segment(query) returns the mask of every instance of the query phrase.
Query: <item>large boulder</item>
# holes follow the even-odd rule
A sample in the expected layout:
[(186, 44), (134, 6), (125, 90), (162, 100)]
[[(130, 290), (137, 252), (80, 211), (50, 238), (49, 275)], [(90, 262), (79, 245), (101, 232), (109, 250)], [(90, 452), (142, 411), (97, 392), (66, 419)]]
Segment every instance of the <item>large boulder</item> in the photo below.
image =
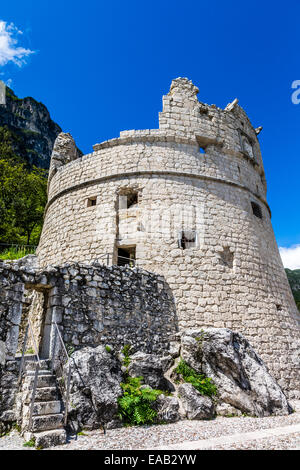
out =
[(130, 363), (128, 367), (128, 374), (132, 377), (138, 377), (142, 376), (144, 383), (148, 385), (153, 388), (163, 390), (170, 391), (174, 391), (174, 387), (170, 381), (165, 378), (164, 373), (170, 368), (174, 361), (171, 356), (159, 356), (151, 354), (147, 354), (143, 352), (137, 352), (130, 357)]
[(240, 410), (244, 413), (254, 416), (288, 415), (292, 410), (282, 390), (275, 380), (270, 374), (266, 366), (243, 335), (224, 328), (206, 328), (201, 330), (195, 329), (186, 330), (182, 336), (182, 357), (189, 366), (211, 378), (218, 388), (219, 398), (220, 403), (226, 403)]
[(160, 394), (156, 400), (153, 405), (153, 407), (157, 412), (156, 423), (170, 423), (178, 421), (181, 417), (179, 411), (180, 406), (179, 401), (176, 397), (165, 396), (164, 394)]
[(201, 395), (190, 383), (183, 383), (178, 388), (178, 396), (179, 396), (184, 409), (186, 413), (187, 418), (191, 420), (200, 420), (211, 419), (215, 417), (215, 407), (213, 401), (209, 397)]
[(101, 345), (95, 348), (87, 347), (77, 351), (71, 356), (71, 378), (69, 414), (69, 421), (72, 428), (76, 431), (83, 428), (88, 429), (94, 429), (107, 424), (116, 419), (118, 408), (118, 397), (122, 395), (122, 391), (120, 384), (123, 379), (121, 365), (111, 352), (107, 351), (104, 346)]

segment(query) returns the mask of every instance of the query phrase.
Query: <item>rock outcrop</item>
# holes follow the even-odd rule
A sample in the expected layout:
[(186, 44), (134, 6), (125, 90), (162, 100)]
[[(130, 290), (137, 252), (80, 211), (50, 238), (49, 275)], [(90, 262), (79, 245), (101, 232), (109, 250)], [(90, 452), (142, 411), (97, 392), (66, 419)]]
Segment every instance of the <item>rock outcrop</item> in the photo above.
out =
[(156, 423), (169, 423), (176, 422), (182, 418), (179, 411), (180, 405), (178, 398), (174, 397), (166, 396), (162, 394), (158, 397), (153, 406), (153, 407), (157, 412)]
[(61, 132), (57, 137), (54, 143), (51, 159), (50, 169), (49, 176), (49, 181), (55, 173), (59, 167), (79, 158), (82, 154), (78, 149), (73, 138), (70, 133), (65, 133)]
[(70, 395), (69, 420), (72, 429), (76, 431), (83, 428), (88, 429), (94, 429), (107, 424), (116, 419), (118, 408), (117, 398), (123, 394), (120, 385), (123, 379), (121, 368), (121, 364), (110, 352), (106, 351), (105, 347), (101, 345), (95, 348), (87, 347), (75, 352), (72, 356), (71, 363), (71, 382)]
[(54, 142), (57, 136), (61, 131), (61, 127), (52, 120), (46, 106), (31, 97), (27, 97), (23, 99), (19, 99), (10, 88), (6, 87), (6, 106), (0, 106), (0, 127), (6, 127), (9, 133), (14, 153), (20, 157), (31, 166), (35, 165), (41, 168), (49, 168), (51, 154)]
[(182, 357), (189, 366), (211, 378), (217, 387), (220, 403), (226, 403), (240, 410), (244, 413), (254, 416), (286, 415), (290, 413), (291, 409), (283, 392), (262, 361), (244, 336), (225, 328), (206, 328), (202, 330), (198, 329), (186, 330), (182, 337)]
[(169, 356), (165, 356), (161, 357), (157, 355), (142, 353), (144, 352), (137, 352), (131, 356), (130, 363), (128, 368), (128, 372), (131, 377), (138, 377), (142, 376), (145, 384), (149, 385), (150, 387), (171, 392), (175, 390), (171, 382), (165, 378), (164, 373), (170, 368), (173, 363), (173, 359)]
[(215, 417), (215, 406), (213, 401), (211, 398), (201, 395), (190, 383), (186, 383), (180, 385), (178, 389), (178, 393), (184, 409), (186, 413), (187, 418), (191, 420), (200, 420), (211, 419)]

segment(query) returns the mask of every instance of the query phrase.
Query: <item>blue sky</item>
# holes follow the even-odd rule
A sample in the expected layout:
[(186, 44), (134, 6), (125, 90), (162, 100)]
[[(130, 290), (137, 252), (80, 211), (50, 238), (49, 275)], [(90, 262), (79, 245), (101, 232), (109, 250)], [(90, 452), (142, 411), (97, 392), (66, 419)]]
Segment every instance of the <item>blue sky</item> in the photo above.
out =
[[(260, 139), (268, 186), (268, 200), (273, 214), (272, 221), (278, 244), (285, 247), (300, 245), (299, 191), (300, 157), (300, 106), (292, 103), (292, 82), (300, 80), (299, 39), (300, 1), (276, 2), (254, 0), (250, 2), (212, 0), (208, 2), (192, 0), (184, 2), (176, 0), (129, 1), (75, 0), (11, 0), (1, 5), (0, 20), (13, 24), (22, 34), (11, 28), (10, 33), (18, 42), (12, 48), (22, 47), (25, 51), (18, 50), (14, 63), (12, 58), (0, 61), (1, 80), (11, 80), (11, 86), (19, 97), (30, 95), (47, 106), (53, 119), (74, 136), (77, 144), (85, 153), (90, 152), (93, 144), (117, 136), (122, 129), (158, 128), (158, 113), (162, 107), (161, 96), (168, 92), (172, 78), (180, 76), (189, 77), (200, 89), (199, 100), (223, 107), (237, 96), (255, 127), (264, 126)], [(300, 248), (289, 252), (289, 256), (296, 257), (300, 268)]]

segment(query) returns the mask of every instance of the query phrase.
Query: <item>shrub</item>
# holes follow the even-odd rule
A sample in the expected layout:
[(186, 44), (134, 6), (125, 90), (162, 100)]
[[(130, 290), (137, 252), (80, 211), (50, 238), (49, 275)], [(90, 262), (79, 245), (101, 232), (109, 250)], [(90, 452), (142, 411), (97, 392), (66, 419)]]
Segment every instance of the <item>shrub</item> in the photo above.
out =
[(124, 356), (123, 365), (126, 367), (128, 367), (130, 363), (130, 355), (129, 357), (131, 346), (128, 344), (123, 347), (122, 352)]
[(145, 387), (141, 388), (141, 382), (143, 377), (134, 378), (130, 377), (127, 377), (125, 382), (120, 384), (123, 390), (123, 396), (118, 399), (119, 411), (119, 416), (126, 425), (135, 425), (152, 424), (157, 416), (157, 411), (154, 410), (151, 405), (163, 392), (160, 390), (153, 389), (149, 387)]
[(181, 376), (184, 382), (191, 383), (194, 387), (196, 389), (203, 395), (211, 397), (217, 394), (217, 389), (213, 382), (211, 378), (209, 378), (202, 374), (197, 373), (193, 368), (189, 367), (185, 361), (181, 359), (177, 367), (176, 366), (175, 372)]

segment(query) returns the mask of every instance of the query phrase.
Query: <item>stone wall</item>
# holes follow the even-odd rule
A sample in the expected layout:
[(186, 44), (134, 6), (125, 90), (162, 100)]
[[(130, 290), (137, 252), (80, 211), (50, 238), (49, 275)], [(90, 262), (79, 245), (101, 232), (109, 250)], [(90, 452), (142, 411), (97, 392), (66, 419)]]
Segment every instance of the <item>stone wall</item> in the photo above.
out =
[(37, 330), (42, 330), (40, 345), (40, 354), (48, 358), (53, 337), (53, 323), (56, 322), (61, 328), (64, 341), (68, 346), (76, 349), (86, 346), (95, 346), (99, 344), (110, 345), (118, 351), (126, 344), (130, 344), (133, 351), (138, 349), (148, 353), (152, 352), (159, 353), (170, 348), (176, 340), (177, 322), (173, 295), (168, 285), (162, 277), (142, 270), (122, 267), (108, 267), (98, 264), (91, 265), (75, 264), (38, 270), (15, 263), (0, 262), (0, 311), (1, 333), (1, 362), (4, 367), (6, 360), (13, 360), (18, 347), (19, 330), (23, 304), (28, 309), (27, 302), (23, 294), (26, 289), (36, 290), (40, 295), (34, 296), (34, 309), (39, 312)]
[[(66, 347), (70, 352), (88, 346), (95, 347), (100, 344), (110, 346), (116, 354), (126, 345), (130, 345), (132, 353), (138, 350), (148, 353), (160, 354), (166, 352), (178, 354), (177, 320), (173, 295), (163, 277), (142, 270), (122, 267), (108, 267), (98, 264), (91, 265), (75, 264), (39, 269), (32, 262), (34, 257), (30, 256), (16, 262), (0, 262), (0, 434), (8, 429), (12, 422), (17, 420), (15, 405), (20, 358), (15, 360), (16, 353), (20, 351), (20, 335), (23, 339), (27, 317), (31, 317), (36, 342), (39, 346), (39, 353), (42, 358), (52, 357), (54, 337), (54, 321), (58, 324)], [(26, 350), (32, 349), (33, 343), (29, 340)], [(28, 298), (32, 298), (32, 305), (28, 306)]]
[[(117, 262), (118, 247), (135, 247), (137, 263), (144, 269), (164, 276), (171, 288), (174, 295), (180, 330), (191, 327), (226, 327), (243, 334), (257, 350), (283, 388), (293, 396), (300, 396), (300, 318), (282, 264), (271, 224), (271, 212), (266, 200), (266, 183), (258, 138), (259, 129), (255, 130), (242, 108), (235, 104), (229, 105), (225, 110), (199, 102), (197, 98), (197, 88), (187, 79), (173, 80), (170, 92), (163, 99), (163, 112), (159, 115), (160, 129), (121, 132), (120, 137), (94, 146), (94, 152), (60, 166), (50, 181), (48, 202), (38, 255), (42, 265), (82, 261), (105, 260), (108, 252), (113, 265)], [(179, 234), (183, 229), (196, 231), (197, 239), (196, 245), (183, 250), (178, 243)], [(138, 192), (138, 204), (128, 208), (119, 205), (119, 196), (131, 190)], [(260, 218), (253, 211), (253, 204), (259, 207)], [(97, 202), (89, 206), (92, 199)]]

